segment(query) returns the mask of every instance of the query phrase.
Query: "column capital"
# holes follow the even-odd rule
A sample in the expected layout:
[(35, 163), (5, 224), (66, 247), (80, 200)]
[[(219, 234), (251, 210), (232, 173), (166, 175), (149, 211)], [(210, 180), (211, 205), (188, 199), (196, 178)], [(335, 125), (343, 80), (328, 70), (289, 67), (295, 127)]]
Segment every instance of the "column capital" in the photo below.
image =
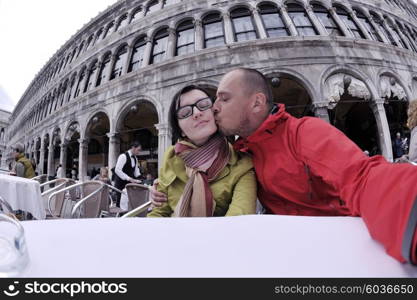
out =
[(167, 31), (170, 37), (171, 36), (175, 36), (176, 34), (176, 30), (173, 28), (169, 27), (168, 26)]
[(160, 131), (165, 131), (169, 130), (169, 125), (166, 123), (159, 123), (154, 125), (157, 130)]
[(201, 27), (202, 25), (202, 20), (197, 19), (193, 21), (193, 24), (197, 27)]
[(309, 12), (313, 12), (313, 8), (312, 5), (309, 4), (305, 6), (306, 11)]
[(328, 107), (328, 101), (321, 101), (323, 102), (318, 102), (312, 103), (313, 107), (313, 109), (326, 108)]
[(331, 7), (327, 10), (331, 13), (336, 14), (336, 9), (333, 7)]
[(80, 147), (83, 146), (88, 146), (89, 140), (90, 139), (85, 138), (83, 139), (78, 139), (78, 141), (80, 145)]
[(230, 13), (228, 12), (224, 12), (222, 15), (223, 18), (227, 18), (230, 19)]
[(287, 12), (288, 6), (285, 4), (281, 6), (281, 11), (286, 12)]

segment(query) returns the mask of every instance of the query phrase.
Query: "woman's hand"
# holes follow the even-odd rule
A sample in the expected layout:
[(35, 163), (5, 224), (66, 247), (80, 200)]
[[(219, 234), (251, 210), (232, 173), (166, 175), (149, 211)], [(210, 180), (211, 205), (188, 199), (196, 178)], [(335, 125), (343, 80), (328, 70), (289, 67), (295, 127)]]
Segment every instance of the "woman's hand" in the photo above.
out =
[(152, 204), (152, 208), (154, 207), (158, 207), (162, 206), (166, 201), (167, 203), (167, 196), (163, 193), (156, 190), (156, 187), (158, 183), (158, 181), (159, 180), (155, 179), (153, 186), (149, 187), (150, 194), (149, 192), (149, 198)]

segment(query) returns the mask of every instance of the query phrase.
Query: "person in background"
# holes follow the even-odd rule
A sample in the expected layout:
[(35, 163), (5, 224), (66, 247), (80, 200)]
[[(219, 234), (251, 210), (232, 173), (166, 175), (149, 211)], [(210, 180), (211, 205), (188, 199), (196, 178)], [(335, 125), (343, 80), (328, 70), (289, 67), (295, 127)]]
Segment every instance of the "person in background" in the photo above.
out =
[(109, 175), (108, 168), (106, 167), (101, 167), (100, 170), (99, 174), (98, 174), (92, 179), (95, 180), (101, 181), (107, 184), (111, 184), (111, 183), (110, 179), (108, 175)]
[[(116, 165), (115, 170), (115, 176), (114, 185), (118, 190), (123, 190), (128, 183), (142, 183), (138, 179), (141, 175), (138, 161), (136, 156), (138, 155), (141, 150), (141, 144), (137, 141), (133, 141), (131, 144), (131, 148), (126, 152), (119, 155)], [(116, 206), (120, 208), (120, 193), (117, 193), (116, 200)]]
[(145, 180), (143, 180), (143, 184), (148, 185), (153, 185), (154, 179), (154, 178), (151, 173), (147, 173), (149, 174), (146, 174)]
[(410, 139), (410, 143), (408, 156), (408, 160), (412, 162), (417, 163), (417, 98), (409, 103), (408, 112), (408, 116), (407, 125), (411, 131)]
[(25, 156), (22, 144), (18, 144), (14, 147), (13, 151), (13, 155), (15, 159), (16, 163), (15, 168), (15, 175), (19, 177), (30, 178), (36, 177), (35, 176), (35, 172), (33, 168), (32, 164), (29, 159)]

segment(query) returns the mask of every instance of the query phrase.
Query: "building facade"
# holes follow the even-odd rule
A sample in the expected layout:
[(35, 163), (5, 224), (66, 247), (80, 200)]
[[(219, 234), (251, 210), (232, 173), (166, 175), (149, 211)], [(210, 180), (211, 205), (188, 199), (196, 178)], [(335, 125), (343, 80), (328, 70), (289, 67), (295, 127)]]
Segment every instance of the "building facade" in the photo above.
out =
[[(164, 151), (172, 143), (168, 121), (168, 108), (176, 93), (184, 86), (191, 83), (206, 86), (214, 96), (220, 77), (235, 67), (249, 67), (258, 69), (270, 79), (275, 101), (286, 105), (288, 111), (295, 116), (315, 116), (323, 119), (340, 129), (360, 147), (374, 154), (382, 154), (389, 160), (393, 160), (392, 139), (396, 132), (407, 134), (406, 111), (409, 102), (417, 97), (417, 7), (409, 0), (286, 0), (251, 1), (235, 0), (222, 1), (210, 0), (120, 0), (93, 19), (66, 42), (46, 64), (33, 80), (14, 110), (6, 134), (9, 147), (18, 142), (24, 143), (27, 155), (36, 160), (39, 172), (53, 176), (59, 162), (68, 171), (71, 167), (76, 168), (81, 179), (90, 174), (93, 169), (102, 166), (114, 167), (119, 153), (127, 150), (131, 141), (140, 140), (143, 146), (140, 158), (143, 169), (156, 176)], [(6, 165), (9, 156), (3, 155), (2, 164)]]

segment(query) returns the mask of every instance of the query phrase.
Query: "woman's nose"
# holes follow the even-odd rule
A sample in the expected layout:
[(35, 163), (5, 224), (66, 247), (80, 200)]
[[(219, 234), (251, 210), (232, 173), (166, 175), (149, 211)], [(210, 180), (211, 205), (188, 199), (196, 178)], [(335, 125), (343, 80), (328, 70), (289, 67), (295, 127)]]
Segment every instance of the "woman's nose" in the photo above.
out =
[(193, 108), (193, 115), (192, 115), (194, 119), (196, 119), (202, 115), (202, 113), (196, 106), (194, 107)]

